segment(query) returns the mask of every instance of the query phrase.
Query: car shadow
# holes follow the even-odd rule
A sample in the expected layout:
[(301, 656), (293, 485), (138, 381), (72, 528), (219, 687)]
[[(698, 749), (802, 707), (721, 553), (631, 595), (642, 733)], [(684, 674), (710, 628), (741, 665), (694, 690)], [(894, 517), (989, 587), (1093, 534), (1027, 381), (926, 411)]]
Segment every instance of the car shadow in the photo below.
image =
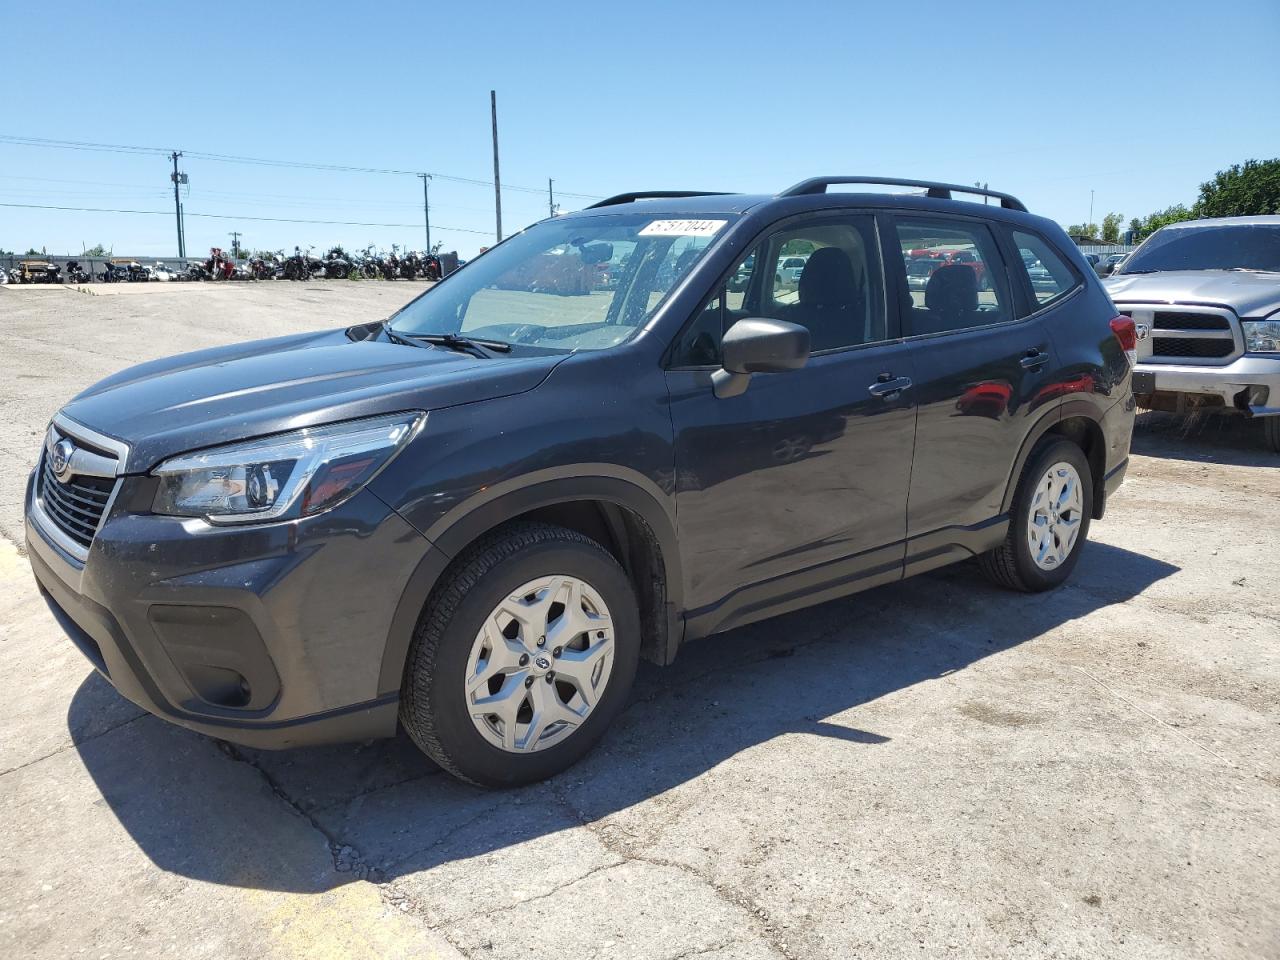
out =
[[(1118, 547), (1091, 542), (1069, 584), (1049, 594), (1027, 595), (995, 589), (968, 563), (691, 643), (668, 669), (642, 666), (629, 706), (599, 747), (578, 765), (547, 783), (510, 791), (483, 791), (455, 781), (424, 758), (403, 734), (392, 740), (272, 753), (219, 745), (233, 765), (210, 751), (210, 740), (150, 718), (129, 725), (128, 736), (77, 737), (76, 731), (93, 729), (85, 715), (101, 710), (111, 688), (95, 673), (85, 680), (72, 701), (67, 718), (83, 762), (113, 813), (139, 847), (160, 868), (192, 879), (259, 889), (316, 892), (359, 878), (388, 879), (489, 854), (609, 816), (701, 776), (742, 751), (782, 736), (820, 737), (840, 751), (876, 750), (891, 738), (863, 725), (858, 708), (895, 691), (952, 673), (1107, 606), (1124, 602), (1180, 568)], [(271, 823), (246, 822), (245, 783), (258, 793), (274, 793), (327, 837), (337, 870), (316, 870), (316, 836), (306, 830), (306, 845)], [(293, 816), (272, 801), (266, 809)]]
[(1131, 449), (1133, 453), (1147, 456), (1196, 462), (1210, 462), (1233, 466), (1276, 467), (1280, 458), (1265, 446), (1262, 421), (1238, 416), (1195, 414), (1176, 414), (1154, 411), (1142, 411), (1136, 419)]

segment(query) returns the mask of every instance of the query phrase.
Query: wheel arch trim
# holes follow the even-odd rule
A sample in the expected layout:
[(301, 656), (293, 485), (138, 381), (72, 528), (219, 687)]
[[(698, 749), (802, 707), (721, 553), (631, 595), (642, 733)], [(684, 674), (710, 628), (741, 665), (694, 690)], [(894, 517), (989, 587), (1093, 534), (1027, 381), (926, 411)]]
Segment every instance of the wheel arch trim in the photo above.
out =
[[(1079, 399), (1068, 401), (1047, 412), (1036, 421), (1028, 432), (1020, 448), (1009, 477), (1001, 506), (1001, 513), (1010, 512), (1019, 481), (1026, 466), (1040, 441), (1066, 420), (1080, 418), (1087, 420), (1106, 440), (1101, 424), (1102, 411), (1093, 403), (1087, 400)], [(1105, 479), (1101, 476), (1091, 477), (1095, 490), (1095, 511), (1098, 507), (1097, 488)]]
[[(408, 651), (422, 611), (438, 581), (456, 557), (480, 537), (504, 523), (537, 509), (572, 502), (594, 502), (606, 504), (634, 512), (651, 528), (657, 540), (664, 569), (666, 601), (669, 612), (667, 644), (669, 659), (682, 639), (683, 577), (674, 520), (661, 500), (634, 480), (621, 476), (615, 466), (609, 473), (580, 473), (564, 477), (563, 470), (547, 471), (555, 476), (529, 475), (495, 485), (451, 510), (424, 533), (431, 545), (408, 581), (396, 609), (383, 654), (378, 689), (383, 694), (399, 691)], [(661, 489), (650, 483), (654, 490), (661, 496)]]

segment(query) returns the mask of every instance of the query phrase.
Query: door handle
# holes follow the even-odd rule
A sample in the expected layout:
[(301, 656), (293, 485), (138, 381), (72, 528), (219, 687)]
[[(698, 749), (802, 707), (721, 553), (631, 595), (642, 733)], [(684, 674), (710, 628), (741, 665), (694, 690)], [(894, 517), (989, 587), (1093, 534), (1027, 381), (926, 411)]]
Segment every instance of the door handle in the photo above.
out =
[(905, 377), (894, 377), (890, 374), (882, 374), (880, 378), (867, 389), (872, 396), (881, 398), (887, 401), (895, 399), (905, 390), (912, 386), (912, 379)]
[(1027, 350), (1024, 356), (1020, 361), (1020, 365), (1025, 369), (1034, 370), (1047, 364), (1050, 358), (1048, 354), (1040, 351), (1037, 347)]

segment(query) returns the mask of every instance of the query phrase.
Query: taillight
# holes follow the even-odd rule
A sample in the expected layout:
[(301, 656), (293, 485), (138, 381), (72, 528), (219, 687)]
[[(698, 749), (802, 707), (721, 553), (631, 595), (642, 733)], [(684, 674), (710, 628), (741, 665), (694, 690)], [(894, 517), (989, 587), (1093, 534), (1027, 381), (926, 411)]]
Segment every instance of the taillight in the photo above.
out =
[(1110, 321), (1111, 330), (1125, 352), (1131, 365), (1136, 364), (1136, 354), (1137, 334), (1135, 322), (1131, 317), (1124, 315), (1118, 315)]

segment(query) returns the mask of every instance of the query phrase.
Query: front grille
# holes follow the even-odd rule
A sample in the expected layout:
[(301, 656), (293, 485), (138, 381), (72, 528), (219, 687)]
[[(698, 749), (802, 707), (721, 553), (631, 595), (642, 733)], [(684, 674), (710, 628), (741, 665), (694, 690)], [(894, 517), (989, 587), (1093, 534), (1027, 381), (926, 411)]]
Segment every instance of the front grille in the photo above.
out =
[(1139, 328), (1138, 362), (1215, 366), (1228, 364), (1242, 353), (1238, 323), (1233, 312), (1227, 307), (1173, 304), (1161, 305), (1123, 302), (1117, 305), (1121, 312), (1132, 317)]
[(1160, 357), (1210, 359), (1220, 359), (1230, 356), (1236, 349), (1234, 339), (1180, 338), (1159, 337), (1158, 330), (1153, 336), (1153, 356)]
[(63, 534), (82, 547), (89, 547), (101, 521), (115, 484), (116, 479), (91, 476), (73, 476), (65, 483), (59, 482), (52, 469), (47, 450), (42, 452), (37, 484), (37, 494), (46, 514)]
[(1231, 330), (1229, 318), (1221, 315), (1208, 313), (1187, 313), (1160, 311), (1154, 311), (1152, 326), (1154, 330), (1169, 329), (1196, 330)]

